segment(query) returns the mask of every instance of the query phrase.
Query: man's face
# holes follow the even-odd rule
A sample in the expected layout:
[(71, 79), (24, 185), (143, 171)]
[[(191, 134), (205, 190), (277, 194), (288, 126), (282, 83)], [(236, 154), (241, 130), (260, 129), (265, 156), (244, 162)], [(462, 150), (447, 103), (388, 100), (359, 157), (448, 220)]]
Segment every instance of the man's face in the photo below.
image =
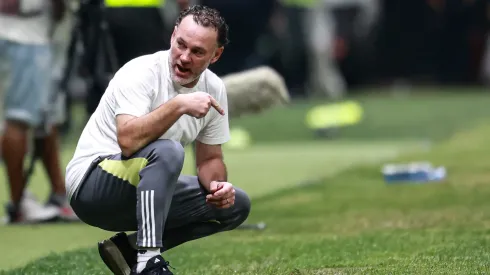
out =
[(196, 23), (191, 16), (184, 17), (180, 24), (176, 26), (172, 35), (171, 44), (171, 51), (170, 68), (172, 80), (180, 85), (187, 87), (193, 87), (197, 82), (202, 72), (206, 70), (209, 65), (217, 61), (223, 51), (223, 47), (218, 47), (217, 42), (217, 32), (214, 28), (208, 27), (204, 27)]

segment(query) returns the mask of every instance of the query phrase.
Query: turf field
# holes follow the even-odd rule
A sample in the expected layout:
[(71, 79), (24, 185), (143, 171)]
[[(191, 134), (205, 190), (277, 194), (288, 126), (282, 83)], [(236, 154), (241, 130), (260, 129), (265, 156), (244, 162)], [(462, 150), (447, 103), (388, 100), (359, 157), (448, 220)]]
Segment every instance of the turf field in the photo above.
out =
[[(490, 98), (483, 94), (466, 94), (462, 95), (419, 96), (409, 99), (391, 99), (381, 96), (360, 99), (365, 107), (366, 117), (363, 123), (341, 132), (338, 140), (315, 141), (302, 124), (307, 104), (294, 105), (289, 113), (282, 109), (273, 110), (258, 118), (243, 118), (232, 123), (249, 129), (257, 143), (246, 150), (226, 150), (232, 182), (250, 192), (254, 203), (249, 222), (265, 221), (268, 227), (265, 231), (237, 231), (224, 233), (183, 245), (164, 254), (178, 274), (434, 274), (480, 274), (490, 272), (489, 226), (490, 164), (486, 158), (490, 151), (488, 140), (490, 129), (484, 122), (490, 121)], [(96, 241), (111, 234), (81, 225), (51, 225), (31, 227), (0, 227), (0, 241), (3, 253), (0, 259), (0, 269), (10, 269), (0, 274), (109, 274), (99, 259), (94, 245)], [(380, 178), (380, 162), (387, 159), (410, 160), (428, 160), (448, 168), (449, 178), (445, 183), (421, 185), (386, 185)], [(47, 193), (45, 178), (41, 169), (37, 169), (32, 189), (41, 197)], [(68, 141), (64, 155), (64, 161), (70, 158), (72, 146)], [(272, 143), (271, 132), (282, 143)], [(428, 140), (436, 142), (428, 151), (426, 145)], [(190, 158), (185, 169), (192, 173)], [(274, 122), (271, 128), (261, 123)], [(316, 184), (299, 184), (306, 181)]]

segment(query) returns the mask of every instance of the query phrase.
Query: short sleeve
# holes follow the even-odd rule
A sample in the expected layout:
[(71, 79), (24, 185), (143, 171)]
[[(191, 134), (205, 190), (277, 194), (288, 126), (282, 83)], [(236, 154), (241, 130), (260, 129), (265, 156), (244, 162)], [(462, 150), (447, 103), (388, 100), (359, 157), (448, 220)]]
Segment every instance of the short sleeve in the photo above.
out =
[(220, 114), (213, 108), (211, 110), (213, 113), (210, 120), (207, 124), (201, 131), (196, 139), (204, 144), (213, 145), (223, 144), (229, 141), (230, 137), (227, 95), (225, 86), (222, 84), (220, 93), (218, 94), (220, 98), (216, 98), (216, 99), (225, 112), (225, 116)]
[(152, 101), (153, 97), (153, 73), (149, 70), (145, 70), (131, 75), (127, 72), (123, 72), (115, 77), (115, 81), (111, 84), (113, 91), (115, 103), (115, 115), (125, 114), (139, 117), (148, 113), (151, 112)]

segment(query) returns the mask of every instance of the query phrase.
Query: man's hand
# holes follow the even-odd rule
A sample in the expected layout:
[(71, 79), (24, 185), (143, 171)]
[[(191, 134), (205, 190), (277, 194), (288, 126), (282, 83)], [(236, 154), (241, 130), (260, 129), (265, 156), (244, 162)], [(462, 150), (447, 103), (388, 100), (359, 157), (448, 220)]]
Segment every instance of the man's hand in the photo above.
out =
[(207, 195), (206, 198), (207, 203), (209, 203), (221, 209), (225, 209), (230, 207), (234, 205), (235, 199), (235, 190), (232, 184), (227, 182), (218, 182), (214, 181), (210, 183), (210, 194)]
[(205, 116), (208, 112), (211, 107), (215, 108), (221, 115), (225, 114), (223, 109), (222, 109), (217, 101), (210, 95), (204, 92), (195, 92), (188, 94), (182, 94), (183, 101), (182, 103), (184, 106), (186, 114), (197, 118), (201, 118)]

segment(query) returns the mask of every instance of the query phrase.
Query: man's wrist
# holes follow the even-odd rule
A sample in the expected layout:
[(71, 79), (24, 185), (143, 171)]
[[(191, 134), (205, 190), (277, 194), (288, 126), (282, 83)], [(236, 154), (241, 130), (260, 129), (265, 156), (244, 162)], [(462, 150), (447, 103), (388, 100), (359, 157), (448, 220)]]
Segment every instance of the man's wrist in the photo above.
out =
[(205, 181), (198, 176), (197, 179), (198, 177), (198, 181), (200, 185), (204, 187), (204, 189), (206, 189), (209, 193), (210, 189), (210, 186), (212, 181)]
[(181, 94), (179, 94), (173, 99), (176, 105), (177, 111), (180, 115), (183, 115), (187, 113), (188, 111), (186, 102), (185, 97), (185, 95)]
[(224, 163), (222, 158), (211, 158), (199, 164), (197, 168), (197, 175), (200, 181), (205, 188), (209, 190), (210, 185), (213, 181), (218, 182), (226, 182), (228, 179), (226, 167)]

